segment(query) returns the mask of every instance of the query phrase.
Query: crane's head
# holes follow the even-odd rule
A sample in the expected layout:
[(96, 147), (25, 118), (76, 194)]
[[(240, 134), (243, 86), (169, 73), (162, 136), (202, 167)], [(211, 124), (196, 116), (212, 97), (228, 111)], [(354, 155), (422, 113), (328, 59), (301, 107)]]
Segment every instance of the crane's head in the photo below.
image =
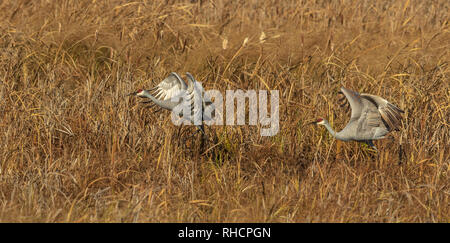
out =
[(135, 92), (133, 92), (127, 95), (128, 96), (132, 95), (139, 96), (139, 97), (143, 96), (145, 91), (143, 89), (139, 89)]
[(323, 125), (327, 122), (326, 120), (322, 118), (319, 118), (315, 121), (308, 124), (312, 124)]

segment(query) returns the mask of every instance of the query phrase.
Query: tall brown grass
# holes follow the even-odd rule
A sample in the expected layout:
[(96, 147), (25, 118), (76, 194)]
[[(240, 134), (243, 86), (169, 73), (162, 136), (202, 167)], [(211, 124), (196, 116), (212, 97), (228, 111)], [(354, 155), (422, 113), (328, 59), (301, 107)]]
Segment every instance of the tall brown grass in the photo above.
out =
[[(449, 1), (344, 1), (205, 1), (32, 1), (20, 0), (0, 2), (0, 221), (5, 222), (449, 222), (450, 104), (449, 62), (450, 54)], [(182, 142), (168, 112), (153, 112), (124, 94), (140, 88), (148, 88), (172, 72), (192, 72), (206, 89), (280, 89), (280, 132), (274, 137), (260, 137), (259, 126), (213, 126), (207, 128), (208, 137), (216, 139), (201, 150), (197, 136)], [(405, 110), (402, 130), (392, 134), (393, 139), (377, 140), (378, 155), (357, 143), (337, 143), (323, 128), (303, 125), (319, 117), (326, 117), (339, 131), (350, 117), (337, 106), (337, 92), (341, 86), (382, 96)], [(185, 127), (183, 137), (194, 131), (194, 127)]]

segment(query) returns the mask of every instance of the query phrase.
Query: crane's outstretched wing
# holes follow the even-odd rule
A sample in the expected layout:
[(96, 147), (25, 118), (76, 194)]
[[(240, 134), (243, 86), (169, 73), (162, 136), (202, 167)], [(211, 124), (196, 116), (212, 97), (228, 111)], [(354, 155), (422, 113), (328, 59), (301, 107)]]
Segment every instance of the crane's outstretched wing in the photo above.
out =
[(390, 103), (386, 100), (380, 97), (375, 95), (365, 94), (361, 94), (361, 97), (373, 103), (377, 108), (380, 115), (388, 130), (388, 131), (397, 130), (401, 124), (401, 117), (402, 119), (401, 113), (404, 113), (404, 111), (394, 105)]
[(187, 85), (183, 79), (176, 73), (172, 72), (168, 77), (163, 80), (155, 87), (149, 90), (149, 91), (153, 92), (152, 94), (155, 98), (163, 101), (164, 100), (169, 100), (176, 96), (180, 95), (181, 92), (187, 90)]
[[(191, 110), (193, 115), (203, 115), (202, 119), (205, 121), (211, 120), (215, 118), (215, 108), (214, 104), (211, 100), (211, 98), (207, 94), (202, 86), (193, 76), (193, 75), (188, 72), (186, 72), (186, 77), (187, 75), (189, 85), (188, 86), (188, 91), (190, 95), (191, 101)], [(194, 95), (197, 95), (197, 97), (201, 98), (201, 101), (202, 107), (200, 111), (199, 107), (194, 106)], [(199, 113), (202, 112), (202, 114)]]
[[(165, 79), (155, 87), (140, 94), (139, 97), (151, 99), (141, 103), (154, 103), (148, 107), (155, 105), (165, 109), (172, 110), (179, 105), (180, 110), (176, 110), (176, 112), (182, 112), (178, 114), (186, 119), (198, 124), (197, 121), (199, 122), (213, 119), (215, 115), (214, 113), (215, 109), (214, 105), (208, 95), (206, 95), (204, 90), (200, 83), (196, 81), (194, 77), (190, 73), (186, 73), (188, 84), (177, 74), (173, 72)], [(186, 109), (190, 109), (190, 117), (185, 117), (185, 113)], [(205, 110), (207, 111), (205, 116)]]
[(338, 103), (340, 107), (345, 109), (345, 113), (350, 113), (348, 112), (352, 109), (350, 109), (350, 105), (342, 91), (340, 91), (337, 93), (343, 96), (340, 99), (339, 97), (339, 101)]
[(140, 103), (153, 103), (149, 106), (146, 107), (149, 108), (155, 105), (165, 109), (171, 110), (180, 103), (175, 99), (175, 103), (173, 98), (178, 97), (178, 101), (182, 95), (186, 92), (187, 86), (184, 80), (176, 73), (172, 71), (168, 77), (163, 80), (157, 85), (149, 90), (145, 90), (144, 94), (139, 97), (143, 98), (147, 98), (151, 100), (145, 101)]
[(351, 116), (350, 121), (357, 120), (358, 120), (361, 115), (361, 112), (363, 108), (363, 105), (360, 94), (356, 92), (345, 88), (346, 87), (341, 87), (341, 91), (345, 96), (350, 105), (351, 111)]
[(389, 132), (387, 126), (383, 121), (379, 111), (377, 105), (371, 101), (364, 98), (361, 94), (361, 99), (363, 106), (360, 118), (355, 122), (356, 126), (356, 133), (355, 137), (359, 140), (365, 140), (378, 139), (383, 137)]
[(344, 103), (340, 106), (350, 105), (351, 109), (351, 119), (345, 128), (341, 131), (342, 135), (351, 134), (354, 140), (366, 141), (383, 138), (386, 134), (395, 129), (402, 123), (400, 122), (402, 110), (388, 102), (388, 101), (378, 96), (367, 94), (360, 94), (351, 90), (341, 87), (341, 93), (346, 97), (339, 100)]

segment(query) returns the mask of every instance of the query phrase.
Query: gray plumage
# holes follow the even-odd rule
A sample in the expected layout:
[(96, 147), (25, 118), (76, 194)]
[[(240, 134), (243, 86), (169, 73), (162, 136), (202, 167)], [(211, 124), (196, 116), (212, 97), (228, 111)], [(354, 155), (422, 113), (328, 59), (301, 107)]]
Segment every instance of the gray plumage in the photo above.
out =
[(351, 109), (351, 115), (350, 120), (346, 126), (339, 132), (335, 132), (331, 127), (327, 120), (320, 118), (314, 123), (325, 126), (332, 136), (333, 136), (337, 139), (345, 141), (357, 141), (364, 142), (375, 148), (372, 140), (382, 139), (390, 132), (393, 130), (397, 130), (401, 124), (401, 113), (405, 112), (379, 96), (367, 94), (360, 94), (354, 91), (342, 87), (341, 91), (347, 100)]
[[(141, 103), (152, 103), (150, 107), (154, 105), (164, 109), (172, 111), (177, 106), (186, 101), (191, 111), (190, 118), (182, 117), (194, 123), (194, 117), (199, 117), (203, 121), (207, 121), (214, 118), (214, 112), (215, 108), (212, 102), (208, 96), (204, 94), (204, 90), (190, 73), (186, 72), (188, 83), (186, 83), (177, 73), (173, 72), (152, 89), (146, 90), (139, 89), (138, 91), (128, 94), (131, 95), (135, 95), (141, 98), (146, 98), (151, 100), (149, 101), (145, 101)], [(194, 101), (195, 97), (199, 97), (201, 100), (201, 107), (196, 107)], [(198, 128), (204, 133), (203, 125), (197, 125)], [(205, 115), (205, 109), (213, 112), (206, 113), (207, 114), (211, 114), (211, 116)], [(179, 114), (181, 117), (182, 113)]]

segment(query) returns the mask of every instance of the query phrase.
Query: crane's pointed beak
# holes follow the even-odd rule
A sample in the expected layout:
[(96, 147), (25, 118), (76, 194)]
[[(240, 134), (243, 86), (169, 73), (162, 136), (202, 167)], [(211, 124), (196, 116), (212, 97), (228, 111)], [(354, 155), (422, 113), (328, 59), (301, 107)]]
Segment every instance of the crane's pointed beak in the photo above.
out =
[(126, 95), (127, 96), (131, 96), (131, 95), (135, 96), (137, 93), (138, 92), (133, 92)]

